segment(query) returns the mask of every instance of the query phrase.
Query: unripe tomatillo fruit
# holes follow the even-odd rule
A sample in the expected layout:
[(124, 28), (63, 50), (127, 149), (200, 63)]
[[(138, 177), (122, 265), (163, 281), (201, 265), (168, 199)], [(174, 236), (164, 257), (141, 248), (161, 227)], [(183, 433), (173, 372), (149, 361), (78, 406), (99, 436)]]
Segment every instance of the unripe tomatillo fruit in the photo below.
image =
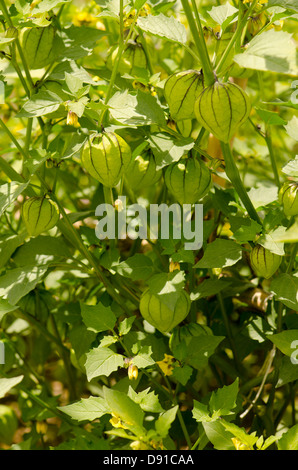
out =
[(228, 143), (235, 133), (240, 125), (246, 121), (250, 113), (251, 107), (249, 98), (242, 88), (235, 84), (230, 82), (222, 83), (217, 81), (213, 85), (209, 86), (202, 91), (195, 104), (195, 115), (200, 124), (222, 142)]
[[(130, 42), (127, 46), (121, 56), (120, 61), (118, 67), (118, 71), (121, 75), (128, 74), (132, 73), (135, 67), (146, 69), (147, 67), (147, 60), (145, 52), (141, 44), (134, 42)], [(112, 70), (118, 55), (119, 47), (118, 45), (113, 45), (108, 54), (106, 65), (109, 70)]]
[(105, 132), (92, 135), (84, 146), (82, 153), (82, 164), (88, 173), (105, 186), (109, 187), (113, 187), (117, 185), (124, 171), (128, 166), (131, 160), (131, 149), (124, 139), (120, 136), (112, 132)]
[(191, 204), (195, 203), (207, 194), (211, 184), (211, 175), (210, 171), (205, 164), (193, 158), (186, 158), (173, 163), (167, 167), (165, 174), (165, 183), (170, 192), (181, 205), (186, 204)]
[(56, 56), (54, 44), (55, 36), (55, 29), (53, 25), (50, 25), (46, 27), (34, 27), (27, 29), (24, 33), (22, 43), (22, 47), (29, 69), (37, 69), (42, 68), (48, 65), (53, 62)]
[(167, 332), (171, 330), (186, 318), (189, 312), (191, 303), (188, 293), (184, 290), (182, 290), (177, 300), (173, 309), (169, 308), (169, 306), (162, 302), (159, 295), (151, 293), (148, 288), (141, 296), (140, 305), (140, 312), (144, 319), (158, 330), (163, 333)]
[(180, 344), (184, 341), (187, 346), (194, 336), (195, 337), (208, 335), (212, 335), (212, 330), (207, 326), (191, 322), (186, 325), (179, 326), (174, 329), (169, 340), (169, 347), (173, 353)]
[(125, 178), (133, 190), (138, 190), (142, 188), (150, 186), (156, 183), (161, 177), (162, 173), (162, 169), (156, 170), (156, 165), (154, 155), (150, 152), (146, 152), (143, 154), (139, 155), (132, 159), (129, 165), (125, 171)]
[(203, 76), (201, 71), (193, 70), (186, 70), (188, 71), (179, 72), (172, 75), (166, 80), (164, 88), (164, 95), (169, 107), (171, 118), (177, 121), (182, 120), (195, 118), (194, 109), (194, 104), (197, 98), (198, 98), (204, 87), (203, 82)]
[(284, 212), (287, 217), (289, 216), (293, 216), (298, 215), (298, 183), (294, 182), (285, 182), (282, 186), (279, 192), (279, 200), (283, 207)]
[(42, 233), (54, 227), (57, 223), (59, 219), (59, 211), (56, 203), (49, 199), (45, 196), (41, 197), (38, 196), (29, 198), (25, 201), (22, 207), (22, 216), (28, 232), (29, 236), (37, 236)]
[(250, 260), (251, 266), (255, 273), (259, 276), (268, 279), (276, 272), (280, 265), (283, 257), (277, 254), (273, 253), (260, 245), (256, 245), (252, 250), (250, 254)]

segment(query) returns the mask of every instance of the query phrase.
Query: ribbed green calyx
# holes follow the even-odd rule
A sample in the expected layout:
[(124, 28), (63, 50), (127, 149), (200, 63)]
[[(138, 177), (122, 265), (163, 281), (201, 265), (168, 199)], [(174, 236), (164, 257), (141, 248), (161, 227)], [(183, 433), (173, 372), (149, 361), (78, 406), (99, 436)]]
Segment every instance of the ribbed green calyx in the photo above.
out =
[(202, 91), (195, 104), (195, 115), (200, 124), (222, 142), (228, 143), (237, 131), (238, 127), (246, 121), (250, 113), (251, 107), (249, 98), (242, 88), (235, 84), (230, 82), (222, 83), (217, 81), (213, 84)]
[(27, 63), (27, 64), (30, 69), (37, 69), (42, 68), (48, 65), (54, 61), (56, 54), (54, 45), (55, 35), (55, 28), (51, 25), (45, 27), (35, 27), (25, 30), (23, 37), (22, 46)]
[[(128, 44), (128, 45), (122, 54), (120, 60), (118, 67), (118, 72), (122, 75), (126, 73), (128, 74), (132, 72), (135, 67), (146, 69), (147, 67), (147, 58), (144, 50), (141, 44), (133, 42)], [(119, 48), (118, 44), (111, 47), (109, 52), (106, 65), (109, 70), (112, 70), (115, 64), (116, 59), (118, 55)]]
[(280, 265), (282, 260), (282, 256), (276, 254), (271, 252), (260, 245), (256, 245), (252, 250), (250, 254), (250, 258), (251, 266), (255, 273), (259, 276), (268, 279), (276, 272)]
[(195, 118), (194, 109), (194, 103), (204, 88), (203, 83), (203, 76), (201, 71), (193, 70), (186, 70), (188, 71), (179, 72), (172, 75), (166, 80), (164, 88), (164, 94), (169, 107), (171, 118), (177, 121), (182, 120)]
[(160, 179), (162, 174), (162, 170), (156, 170), (156, 165), (154, 156), (149, 152), (145, 152), (143, 155), (139, 155), (132, 159), (129, 165), (125, 171), (125, 178), (126, 180), (133, 190), (138, 190), (150, 186), (154, 184)]
[(57, 223), (59, 219), (59, 211), (56, 203), (52, 201), (46, 197), (40, 197), (36, 196), (30, 198), (25, 201), (22, 207), (22, 216), (27, 229), (28, 234), (31, 236), (37, 236), (42, 233), (54, 227)]
[(161, 301), (159, 296), (152, 293), (148, 289), (141, 295), (140, 306), (140, 311), (144, 319), (158, 330), (164, 333), (171, 330), (186, 318), (189, 312), (191, 303), (188, 293), (184, 290), (182, 290), (180, 295), (177, 300), (173, 309), (169, 308), (166, 304)]
[(205, 196), (210, 188), (211, 182), (211, 173), (205, 164), (193, 158), (185, 158), (168, 166), (165, 173), (165, 183), (170, 192), (181, 205), (186, 204), (191, 204), (195, 203)]
[(131, 160), (131, 150), (129, 146), (122, 137), (112, 132), (103, 132), (103, 133), (92, 135), (84, 146), (82, 154), (82, 164), (88, 173), (105, 186), (109, 187), (113, 187), (117, 185), (124, 171), (128, 166)]
[(294, 182), (287, 182), (282, 185), (282, 186), (279, 193), (279, 200), (280, 202), (283, 206), (284, 212), (287, 217), (292, 216), (298, 215), (298, 183)]

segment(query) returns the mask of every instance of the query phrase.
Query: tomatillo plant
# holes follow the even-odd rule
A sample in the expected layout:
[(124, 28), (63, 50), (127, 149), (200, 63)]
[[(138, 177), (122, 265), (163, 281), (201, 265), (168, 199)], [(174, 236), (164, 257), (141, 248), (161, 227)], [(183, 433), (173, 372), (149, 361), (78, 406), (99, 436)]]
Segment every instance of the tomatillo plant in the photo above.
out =
[(297, 2), (293, 0), (244, 1), (186, 0), (179, 2), (131, 0), (101, 1), (40, 0), (35, 2), (0, 0), (1, 54), (0, 99), (0, 449), (65, 450), (297, 450), (298, 262), (298, 132), (297, 103), (294, 99), (297, 73)]

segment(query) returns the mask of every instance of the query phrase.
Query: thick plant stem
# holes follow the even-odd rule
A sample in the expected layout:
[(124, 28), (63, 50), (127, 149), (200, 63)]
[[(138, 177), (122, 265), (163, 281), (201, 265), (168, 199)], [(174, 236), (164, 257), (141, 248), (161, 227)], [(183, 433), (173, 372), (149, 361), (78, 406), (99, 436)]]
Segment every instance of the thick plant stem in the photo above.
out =
[(200, 33), (195, 22), (192, 10), (191, 9), (188, 0), (181, 0), (182, 5), (189, 24), (190, 30), (197, 49), (198, 55), (200, 59), (205, 79), (206, 85), (212, 85), (215, 81), (215, 76), (214, 76), (204, 37)]
[(262, 223), (249, 197), (240, 177), (240, 175), (231, 150), (230, 145), (222, 142), (221, 145), (224, 158), (225, 162), (225, 170), (227, 175), (237, 192), (243, 204), (246, 209), (249, 216), (259, 224), (262, 225)]

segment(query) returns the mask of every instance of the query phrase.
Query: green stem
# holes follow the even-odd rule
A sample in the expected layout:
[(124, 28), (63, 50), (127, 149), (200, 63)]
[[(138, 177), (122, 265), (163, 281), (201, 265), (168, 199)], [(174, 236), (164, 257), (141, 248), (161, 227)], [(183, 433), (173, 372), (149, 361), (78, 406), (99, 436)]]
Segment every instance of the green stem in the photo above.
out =
[(275, 154), (272, 143), (271, 134), (269, 128), (267, 128), (265, 138), (269, 153), (271, 164), (274, 176), (275, 182), (278, 188), (280, 188), (281, 184), (280, 183), (279, 175), (276, 162)]
[[(197, 49), (198, 55), (200, 59), (204, 75), (205, 80), (207, 85), (212, 85), (215, 81), (215, 77), (212, 68), (208, 52), (207, 51), (204, 35), (198, 30), (196, 23), (193, 16), (193, 13), (190, 7), (188, 0), (181, 0), (182, 5), (189, 24), (190, 30)], [(195, 7), (195, 13), (197, 10)], [(200, 25), (200, 19), (199, 22)]]
[(230, 145), (222, 142), (221, 143), (222, 150), (225, 162), (225, 170), (227, 175), (237, 192), (249, 215), (251, 219), (255, 220), (258, 224), (263, 225), (249, 197), (240, 177), (240, 175), (231, 150)]

